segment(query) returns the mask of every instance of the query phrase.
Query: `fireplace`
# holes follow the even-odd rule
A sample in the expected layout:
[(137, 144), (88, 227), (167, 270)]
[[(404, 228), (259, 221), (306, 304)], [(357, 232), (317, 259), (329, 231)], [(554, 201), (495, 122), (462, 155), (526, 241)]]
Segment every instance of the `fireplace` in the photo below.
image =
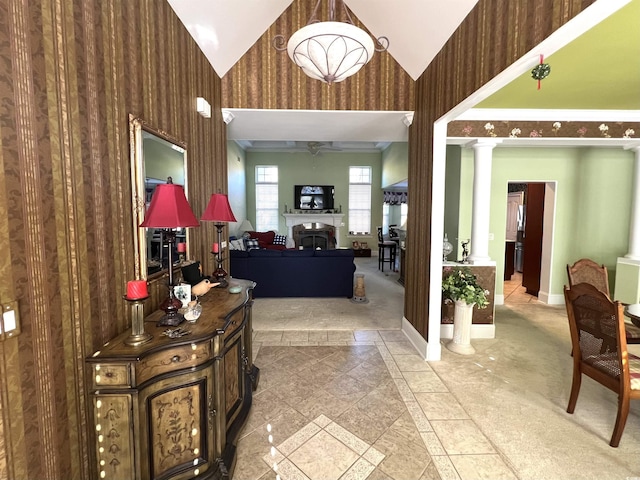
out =
[(315, 223), (305, 224), (293, 226), (293, 238), (297, 248), (310, 249), (334, 249), (336, 244), (335, 239), (335, 234), (333, 226)]
[[(341, 213), (310, 213), (284, 213), (289, 237), (294, 239), (298, 248), (301, 244), (297, 234), (303, 230), (307, 234), (315, 234), (313, 241), (307, 240), (311, 245), (315, 245), (316, 240), (322, 242), (320, 233), (325, 232), (327, 235), (324, 247), (318, 244), (322, 248), (326, 248), (331, 249), (339, 247), (340, 231), (344, 215)], [(310, 246), (308, 248), (315, 248)]]

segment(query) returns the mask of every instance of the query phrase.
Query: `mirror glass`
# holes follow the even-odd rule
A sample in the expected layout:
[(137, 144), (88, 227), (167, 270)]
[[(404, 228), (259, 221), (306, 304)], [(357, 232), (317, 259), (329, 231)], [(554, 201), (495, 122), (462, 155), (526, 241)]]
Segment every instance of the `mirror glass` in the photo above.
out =
[[(130, 116), (130, 135), (132, 174), (133, 208), (135, 255), (135, 270), (137, 278), (143, 279), (168, 269), (168, 247), (163, 241), (161, 230), (140, 227), (156, 186), (167, 181), (168, 177), (172, 179), (172, 183), (183, 186), (187, 197), (186, 170), (186, 144), (166, 132), (154, 128), (139, 118)], [(188, 229), (176, 229), (176, 244), (186, 242), (188, 252)], [(174, 263), (179, 261), (179, 254), (174, 250)]]

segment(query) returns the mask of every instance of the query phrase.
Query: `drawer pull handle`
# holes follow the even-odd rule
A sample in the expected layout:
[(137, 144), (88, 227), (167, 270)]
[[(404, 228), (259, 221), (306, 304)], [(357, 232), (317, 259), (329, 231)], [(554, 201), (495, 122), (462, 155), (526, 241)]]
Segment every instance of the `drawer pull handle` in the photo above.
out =
[(104, 373), (107, 378), (110, 378), (114, 376), (113, 372), (109, 371), (108, 371)]
[(171, 361), (174, 363), (176, 363), (180, 361), (180, 356), (178, 355), (176, 355), (172, 357)]

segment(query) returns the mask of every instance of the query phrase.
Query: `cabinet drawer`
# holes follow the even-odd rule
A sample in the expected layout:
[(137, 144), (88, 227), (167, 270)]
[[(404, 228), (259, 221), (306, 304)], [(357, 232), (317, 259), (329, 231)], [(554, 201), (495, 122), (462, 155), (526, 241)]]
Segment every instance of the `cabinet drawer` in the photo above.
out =
[(203, 342), (198, 344), (193, 343), (174, 347), (170, 349), (150, 355), (139, 362), (136, 367), (136, 384), (140, 385), (143, 382), (161, 374), (189, 367), (196, 366), (203, 363), (210, 358), (211, 354), (210, 342)]
[(92, 366), (93, 380), (92, 379), (94, 389), (102, 387), (117, 387), (128, 388), (130, 385), (130, 364), (96, 364)]
[(225, 343), (231, 338), (244, 326), (243, 321), (244, 323), (244, 309), (241, 309), (235, 313), (230, 317), (230, 321), (228, 327), (225, 331), (223, 336)]

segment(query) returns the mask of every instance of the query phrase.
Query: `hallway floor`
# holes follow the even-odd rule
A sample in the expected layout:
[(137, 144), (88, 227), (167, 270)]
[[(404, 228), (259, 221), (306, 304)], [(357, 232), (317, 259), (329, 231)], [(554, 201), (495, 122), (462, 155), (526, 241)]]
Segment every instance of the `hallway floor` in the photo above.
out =
[(347, 299), (256, 299), (254, 307), (254, 358), (262, 373), (250, 415), (239, 440), (234, 480), (276, 479), (345, 480), (552, 479), (628, 479), (640, 476), (640, 403), (633, 403), (619, 449), (608, 446), (616, 412), (616, 395), (589, 379), (584, 379), (575, 414), (565, 413), (571, 381), (570, 341), (564, 306), (548, 306), (533, 300), (496, 307), (496, 339), (472, 340), (476, 353), (470, 356), (457, 355), (443, 347), (441, 362), (423, 362), (400, 329), (404, 294), (394, 272), (379, 273), (375, 259), (356, 258), (357, 272), (365, 274), (367, 303), (354, 303)]

